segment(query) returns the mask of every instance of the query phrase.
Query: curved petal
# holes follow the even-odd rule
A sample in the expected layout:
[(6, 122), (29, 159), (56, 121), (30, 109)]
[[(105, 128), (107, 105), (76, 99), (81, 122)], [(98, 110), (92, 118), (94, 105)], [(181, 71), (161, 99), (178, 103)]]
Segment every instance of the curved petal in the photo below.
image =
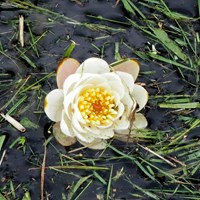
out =
[(135, 60), (131, 59), (133, 60), (128, 60), (119, 64), (114, 67), (115, 72), (116, 71), (120, 71), (128, 73), (132, 75), (134, 79), (134, 82), (137, 78), (139, 73), (140, 68), (139, 63)]
[(77, 139), (78, 140), (80, 140), (84, 142), (89, 143), (93, 142), (95, 139), (95, 138), (91, 136), (91, 135), (86, 133), (86, 134), (83, 133), (78, 131), (78, 130), (75, 129), (75, 127), (72, 127), (73, 132)]
[(107, 144), (108, 143), (104, 140), (99, 139), (95, 139), (93, 142), (89, 143), (84, 142), (80, 140), (78, 140), (82, 145), (88, 148), (92, 149), (101, 150), (106, 148)]
[(84, 131), (84, 129), (76, 118), (75, 115), (73, 115), (72, 120), (72, 125), (76, 130), (85, 134), (87, 133), (85, 129)]
[(76, 60), (72, 58), (64, 58), (59, 64), (57, 70), (56, 77), (58, 88), (62, 89), (63, 88), (63, 84), (66, 78), (70, 75), (76, 72), (76, 71), (80, 65), (80, 63)]
[(131, 93), (134, 87), (134, 79), (133, 78), (129, 73), (123, 72), (117, 71), (119, 72), (116, 72), (120, 77), (122, 81), (123, 84), (128, 88)]
[(86, 128), (91, 135), (94, 135), (92, 136), (96, 139), (109, 139), (113, 137), (114, 133), (113, 128), (109, 128), (105, 129), (104, 130), (93, 127), (91, 128)]
[(70, 146), (76, 142), (76, 138), (75, 137), (71, 137), (67, 136), (63, 133), (62, 132), (60, 128), (60, 122), (59, 124), (58, 122), (54, 124), (53, 127), (53, 134), (56, 140), (63, 146)]
[(114, 101), (116, 106), (118, 106), (118, 104), (122, 101), (120, 101), (122, 97), (121, 97), (119, 93), (115, 91), (111, 91), (111, 92), (114, 97)]
[(121, 78), (114, 72), (110, 72), (108, 73), (104, 73), (103, 75), (107, 80), (108, 81), (121, 81)]
[(127, 138), (122, 135), (136, 134), (138, 129), (142, 129), (146, 128), (148, 124), (146, 119), (144, 115), (140, 113), (136, 113), (135, 116), (135, 120), (134, 120), (132, 125), (131, 128), (132, 129), (130, 132), (130, 127), (129, 127), (126, 129), (115, 129), (115, 131), (116, 133), (114, 137), (118, 135), (119, 137), (120, 135), (123, 136), (125, 138)]
[(62, 113), (63, 107), (63, 101), (64, 99), (63, 90), (59, 89), (54, 89), (56, 90), (52, 90), (50, 93), (49, 92), (45, 98), (44, 103), (44, 110), (46, 114), (52, 121), (57, 122), (61, 120)]
[(81, 73), (79, 74), (86, 73), (93, 73), (100, 74), (110, 72), (110, 69), (108, 64), (105, 60), (98, 58), (93, 57), (93, 58), (86, 59), (80, 66), (77, 70), (76, 73)]
[(140, 113), (135, 113), (135, 120), (133, 122), (133, 127), (131, 128), (137, 129), (141, 129), (146, 128), (148, 124), (146, 119), (144, 115)]
[(122, 82), (121, 77), (117, 74), (113, 72), (109, 73), (106, 73), (102, 75), (106, 80), (107, 84), (109, 84), (111, 86), (111, 90), (113, 90), (120, 94), (121, 97), (123, 97), (125, 92), (125, 88), (123, 83)]
[(95, 74), (87, 73), (83, 73), (85, 74), (81, 75), (81, 77), (79, 81), (74, 85), (75, 88), (80, 86), (84, 84), (91, 84), (95, 86), (95, 85), (100, 84), (106, 82), (106, 80), (103, 75)]
[(68, 110), (72, 111), (70, 110), (72, 109), (69, 109), (71, 104), (73, 103), (75, 98), (76, 94), (75, 92), (70, 92), (69, 94), (64, 97), (64, 107), (65, 111), (69, 118), (69, 114)]
[(69, 92), (73, 90), (74, 84), (77, 83), (77, 82), (80, 78), (81, 75), (79, 74), (73, 74), (69, 76), (68, 77), (64, 82), (63, 86), (63, 90), (65, 95), (69, 93)]
[(76, 88), (70, 92), (65, 96), (64, 97), (64, 108), (66, 113), (69, 118), (70, 116), (70, 112), (77, 107), (78, 101), (77, 96), (78, 98), (79, 93), (83, 90), (89, 88), (87, 87), (91, 87), (91, 85), (85, 85), (87, 84), (80, 86)]
[(124, 97), (125, 93), (125, 89), (122, 83), (120, 82), (122, 81), (110, 81), (109, 84), (111, 87), (112, 92), (113, 90), (117, 92), (120, 96), (120, 100), (121, 99)]
[(136, 106), (136, 101), (132, 98), (131, 98), (130, 94), (126, 93), (122, 100), (121, 101), (125, 106), (126, 111), (129, 112), (133, 110), (135, 110)]
[(61, 131), (66, 135), (70, 137), (74, 137), (75, 136), (71, 128), (71, 124), (70, 126), (71, 122), (69, 118), (68, 118), (64, 112), (63, 110), (62, 117), (60, 124)]
[(114, 128), (117, 133), (119, 130), (127, 130), (129, 128), (130, 122), (125, 115), (123, 116), (122, 117), (122, 118), (115, 122)]
[(125, 105), (120, 102), (118, 106), (118, 111), (117, 116), (113, 119), (115, 120), (121, 117), (124, 112), (125, 107), (123, 106)]
[(136, 112), (140, 111), (146, 104), (148, 100), (148, 93), (142, 86), (135, 84), (133, 90), (132, 95), (133, 97), (136, 101), (139, 107), (140, 108), (136, 109)]

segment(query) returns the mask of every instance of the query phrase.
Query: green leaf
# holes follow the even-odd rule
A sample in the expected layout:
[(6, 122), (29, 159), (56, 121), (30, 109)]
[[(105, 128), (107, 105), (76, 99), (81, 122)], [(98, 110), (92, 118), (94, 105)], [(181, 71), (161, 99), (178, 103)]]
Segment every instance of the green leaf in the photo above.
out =
[(181, 60), (185, 61), (187, 60), (187, 56), (183, 53), (182, 49), (178, 46), (176, 42), (175, 42), (171, 39), (170, 39), (168, 35), (163, 29), (155, 28), (150, 28), (153, 32), (154, 33), (156, 38), (161, 41), (163, 45), (165, 45), (168, 49), (176, 54)]
[(20, 122), (24, 127), (29, 128), (37, 129), (39, 126), (36, 124), (32, 122), (26, 117), (24, 117)]

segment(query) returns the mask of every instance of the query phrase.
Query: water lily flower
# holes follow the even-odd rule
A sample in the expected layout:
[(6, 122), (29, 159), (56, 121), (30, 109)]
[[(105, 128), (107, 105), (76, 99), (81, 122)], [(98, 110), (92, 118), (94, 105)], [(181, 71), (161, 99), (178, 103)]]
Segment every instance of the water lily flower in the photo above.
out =
[(47, 94), (44, 103), (44, 109), (46, 114), (52, 121), (56, 122), (53, 131), (56, 138), (61, 144), (67, 146), (73, 144), (77, 140), (83, 145), (89, 148), (96, 149), (105, 149), (107, 140), (116, 136), (122, 135), (134, 134), (135, 130), (145, 128), (147, 125), (147, 121), (143, 114), (137, 113), (146, 105), (148, 98), (148, 92), (140, 85), (134, 83), (139, 73), (139, 64), (134, 60), (127, 60), (118, 64), (114, 67), (110, 67), (108, 63), (104, 60), (99, 58), (90, 58), (86, 60), (81, 64), (76, 60), (72, 58), (66, 58), (59, 64), (56, 76), (58, 88)]

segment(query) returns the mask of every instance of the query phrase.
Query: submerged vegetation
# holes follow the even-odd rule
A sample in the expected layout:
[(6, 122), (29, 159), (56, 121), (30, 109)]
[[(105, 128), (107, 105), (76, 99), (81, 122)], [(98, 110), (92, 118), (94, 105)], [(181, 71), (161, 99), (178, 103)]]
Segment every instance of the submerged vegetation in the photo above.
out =
[[(186, 199), (195, 200), (200, 199), (200, 180), (199, 176), (200, 166), (200, 143), (199, 139), (200, 121), (200, 94), (199, 90), (200, 42), (198, 24), (200, 13), (194, 16), (190, 16), (185, 13), (179, 13), (169, 8), (164, 0), (143, 0), (138, 2), (129, 0), (121, 0), (104, 6), (111, 6), (113, 13), (121, 11), (120, 17), (110, 18), (101, 11), (95, 15), (93, 11), (84, 13), (84, 20), (69, 16), (53, 4), (34, 4), (30, 1), (8, 0), (0, 3), (2, 15), (0, 27), (5, 27), (5, 31), (1, 33), (0, 50), (0, 113), (11, 115), (28, 130), (24, 133), (19, 133), (5, 121), (3, 117), (0, 118), (0, 199), (63, 199), (74, 200), (88, 198), (101, 200), (118, 199), (170, 199)], [(55, 72), (58, 62), (64, 57), (73, 57), (84, 60), (93, 56), (97, 56), (109, 61), (116, 62), (130, 57), (138, 60), (141, 64), (141, 70), (139, 80), (149, 93), (149, 101), (144, 113), (149, 122), (148, 128), (141, 131), (129, 138), (125, 138), (123, 142), (111, 140), (104, 151), (95, 151), (83, 148), (77, 144), (70, 147), (65, 148), (58, 144), (51, 133), (52, 125), (45, 116), (43, 109), (43, 100), (46, 95), (55, 85)], [(19, 14), (24, 16), (25, 35), (24, 43), (19, 41)], [(84, 9), (89, 4), (96, 4), (88, 1), (70, 1), (66, 4)], [(197, 2), (196, 9), (200, 7), (200, 1)]]

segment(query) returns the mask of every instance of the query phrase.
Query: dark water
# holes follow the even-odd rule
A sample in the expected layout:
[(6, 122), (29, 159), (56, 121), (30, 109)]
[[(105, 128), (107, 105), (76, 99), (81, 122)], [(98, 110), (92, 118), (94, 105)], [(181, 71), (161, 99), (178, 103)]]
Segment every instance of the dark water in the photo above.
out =
[[(50, 136), (47, 132), (50, 122), (43, 112), (43, 101), (45, 94), (56, 87), (55, 78), (54, 76), (43, 81), (39, 80), (49, 73), (55, 71), (58, 63), (62, 58), (67, 47), (72, 39), (77, 45), (71, 56), (82, 62), (89, 57), (96, 56), (104, 58), (109, 63), (115, 61), (114, 57), (115, 45), (116, 42), (124, 42), (135, 49), (140, 50), (145, 50), (148, 45), (149, 38), (140, 31), (130, 25), (124, 16), (138, 20), (138, 17), (127, 12), (120, 2), (116, 7), (114, 1), (101, 1), (95, 0), (78, 2), (78, 1), (55, 0), (51, 1), (40, 0), (31, 2), (36, 5), (64, 15), (80, 22), (104, 24), (109, 27), (115, 28), (115, 30), (110, 30), (106, 29), (98, 31), (91, 30), (83, 26), (71, 24), (67, 19), (59, 19), (54, 15), (32, 9), (22, 9), (16, 8), (7, 4), (1, 4), (0, 9), (0, 39), (1, 43), (0, 66), (0, 106), (3, 112), (8, 112), (19, 99), (24, 98), (24, 102), (11, 112), (19, 122), (24, 116), (39, 127), (35, 128), (28, 128), (27, 132), (23, 135), (14, 129), (4, 121), (0, 121), (0, 135), (6, 135), (6, 139), (0, 155), (0, 159), (4, 150), (7, 150), (0, 169), (0, 192), (6, 195), (11, 180), (15, 188), (16, 198), (7, 193), (8, 199), (22, 199), (25, 191), (30, 191), (31, 199), (35, 200), (40, 199), (40, 169), (30, 169), (36, 167), (40, 167), (43, 159), (44, 148), (43, 143)], [(141, 75), (138, 81), (146, 83), (147, 89), (151, 95), (158, 95), (174, 93), (178, 94), (185, 90), (188, 95), (194, 91), (180, 78), (180, 74), (170, 66), (164, 69), (157, 63), (152, 61), (146, 62), (139, 59), (141, 63)], [(127, 177), (137, 185), (143, 188), (160, 188), (164, 187), (167, 179), (160, 177), (159, 183), (149, 180), (146, 176), (134, 163), (127, 159), (122, 159), (114, 151), (107, 149), (101, 157), (101, 152), (89, 150), (82, 150), (78, 152), (87, 158), (98, 158), (96, 165), (111, 168), (113, 165), (113, 176), (123, 168), (124, 177)], [(53, 170), (45, 170), (45, 183), (44, 188), (46, 199), (50, 199), (55, 200), (62, 199), (61, 194), (67, 196), (70, 186), (81, 176), (86, 176), (92, 174), (92, 171), (80, 170), (66, 170), (66, 174), (57, 172)], [(143, 112), (147, 116), (149, 123), (149, 129), (156, 130), (169, 131), (169, 127), (174, 130), (178, 130), (184, 125), (177, 120), (177, 116), (169, 113), (169, 109), (163, 109), (159, 108), (150, 100), (148, 106)], [(148, 197), (134, 197), (130, 195), (134, 193), (144, 196), (143, 194), (135, 188), (122, 177), (117, 180), (112, 182), (111, 195), (110, 199), (151, 199)], [(75, 154), (67, 152), (80, 146), (76, 144), (71, 147), (65, 148), (60, 145), (53, 139), (47, 147), (47, 155), (46, 166), (59, 165), (60, 160), (58, 155), (63, 154), (76, 158)], [(166, 0), (166, 4), (173, 10), (191, 17), (198, 17), (197, 2), (194, 0), (176, 1)], [(102, 184), (99, 180), (93, 178), (92, 183), (80, 197), (79, 199), (97, 199), (97, 194), (106, 194), (107, 186)], [(18, 39), (18, 17), (21, 13), (25, 18), (25, 47), (21, 49)], [(145, 155), (145, 152), (138, 152), (134, 143), (128, 146), (122, 142), (114, 142), (113, 145), (126, 153)], [(17, 94), (15, 99), (11, 102), (10, 100), (20, 87), (24, 84), (24, 89), (37, 81), (41, 81), (36, 85), (38, 89), (33, 89), (21, 94)], [(8, 147), (20, 136), (25, 136), (26, 140), (26, 151), (18, 144), (12, 148)], [(129, 50), (126, 46), (122, 45), (120, 48), (120, 54), (125, 57), (129, 57), (138, 58), (136, 54)], [(123, 24), (117, 23), (113, 23), (96, 19), (90, 16), (100, 16), (122, 22)], [(36, 53), (33, 49), (30, 44), (32, 37), (38, 38)], [(107, 182), (109, 179), (110, 171), (100, 171), (98, 172)], [(19, 56), (24, 50), (27, 57), (35, 64), (36, 69), (22, 57)], [(152, 14), (150, 9), (143, 8), (138, 2), (134, 1), (139, 9), (143, 10), (148, 15)], [(171, 198), (167, 193), (165, 196), (160, 195), (161, 199), (179, 199), (178, 195)], [(194, 129), (190, 137), (197, 138), (199, 130)], [(155, 72), (148, 75), (142, 75), (142, 72), (152, 71)], [(159, 83), (166, 82), (166, 84), (160, 84), (158, 88), (154, 81)], [(199, 117), (199, 112), (196, 111), (195, 115)], [(165, 170), (167, 166), (159, 166)], [(188, 79), (192, 79), (191, 75), (188, 74)], [(111, 160), (112, 157), (119, 157), (119, 158)], [(5, 106), (8, 101), (10, 101), (9, 105)], [(100, 50), (96, 49), (96, 45)], [(170, 187), (174, 188), (173, 184)]]

